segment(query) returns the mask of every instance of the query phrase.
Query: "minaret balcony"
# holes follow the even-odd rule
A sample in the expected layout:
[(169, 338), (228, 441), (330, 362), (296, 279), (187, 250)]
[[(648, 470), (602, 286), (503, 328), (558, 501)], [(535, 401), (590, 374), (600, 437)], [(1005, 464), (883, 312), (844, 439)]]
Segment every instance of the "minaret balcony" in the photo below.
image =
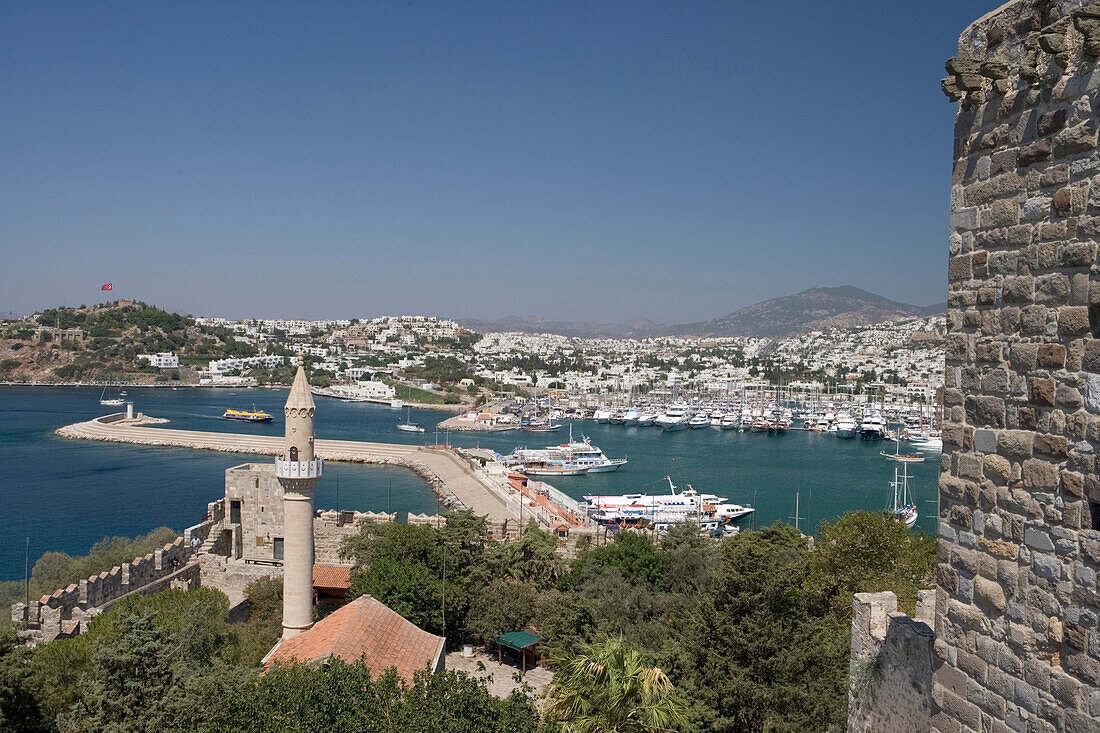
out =
[(275, 458), (275, 472), (276, 478), (289, 479), (321, 479), (323, 471), (323, 459), (318, 458), (308, 461), (288, 461)]

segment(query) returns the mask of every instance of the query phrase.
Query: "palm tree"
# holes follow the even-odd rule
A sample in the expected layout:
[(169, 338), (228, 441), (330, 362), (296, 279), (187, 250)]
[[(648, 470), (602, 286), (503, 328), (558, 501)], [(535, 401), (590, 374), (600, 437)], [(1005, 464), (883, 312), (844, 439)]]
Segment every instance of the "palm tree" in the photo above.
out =
[(547, 713), (564, 722), (567, 733), (662, 733), (680, 730), (686, 721), (686, 707), (678, 695), (672, 683), (660, 668), (646, 666), (640, 652), (620, 640), (609, 639), (601, 643), (584, 646), (577, 656), (556, 659), (557, 672), (548, 694)]

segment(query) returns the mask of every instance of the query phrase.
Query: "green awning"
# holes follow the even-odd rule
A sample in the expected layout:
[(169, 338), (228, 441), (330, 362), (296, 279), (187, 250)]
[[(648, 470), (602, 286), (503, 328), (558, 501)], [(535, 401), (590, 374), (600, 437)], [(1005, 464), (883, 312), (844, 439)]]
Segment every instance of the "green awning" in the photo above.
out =
[(520, 651), (541, 641), (543, 637), (524, 631), (512, 631), (500, 635), (492, 640), (497, 643), (517, 651)]

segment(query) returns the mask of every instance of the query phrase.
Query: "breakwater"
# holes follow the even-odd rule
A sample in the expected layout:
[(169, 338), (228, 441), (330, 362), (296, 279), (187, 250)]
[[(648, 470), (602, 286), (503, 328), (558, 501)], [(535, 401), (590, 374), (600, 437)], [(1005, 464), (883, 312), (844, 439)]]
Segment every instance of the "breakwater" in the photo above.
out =
[[(486, 483), (469, 462), (447, 449), (395, 444), (319, 439), (315, 445), (316, 454), (328, 461), (397, 466), (409, 469), (419, 475), (440, 497), (443, 503), (453, 508), (468, 508), (499, 523), (512, 517), (505, 498)], [(64, 438), (139, 445), (163, 446), (257, 455), (277, 455), (283, 450), (283, 440), (281, 436), (198, 431), (147, 427), (138, 421), (126, 420), (124, 414), (112, 414), (58, 428), (55, 433)]]

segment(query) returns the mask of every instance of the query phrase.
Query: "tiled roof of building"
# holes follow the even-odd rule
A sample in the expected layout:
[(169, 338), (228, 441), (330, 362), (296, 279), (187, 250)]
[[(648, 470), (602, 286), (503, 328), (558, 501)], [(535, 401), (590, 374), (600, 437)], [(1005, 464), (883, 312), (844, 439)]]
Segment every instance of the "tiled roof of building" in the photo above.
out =
[(415, 672), (428, 667), (434, 670), (442, 655), (445, 639), (420, 629), (380, 602), (368, 595), (363, 595), (334, 612), (300, 635), (279, 641), (264, 660), (265, 668), (273, 663), (288, 664), (292, 662), (315, 663), (337, 656), (349, 663), (362, 660), (375, 678), (392, 666), (403, 679), (411, 681)]
[(313, 585), (315, 588), (336, 589), (347, 590), (350, 586), (350, 574), (351, 568), (342, 566), (320, 565), (314, 565), (313, 570)]

